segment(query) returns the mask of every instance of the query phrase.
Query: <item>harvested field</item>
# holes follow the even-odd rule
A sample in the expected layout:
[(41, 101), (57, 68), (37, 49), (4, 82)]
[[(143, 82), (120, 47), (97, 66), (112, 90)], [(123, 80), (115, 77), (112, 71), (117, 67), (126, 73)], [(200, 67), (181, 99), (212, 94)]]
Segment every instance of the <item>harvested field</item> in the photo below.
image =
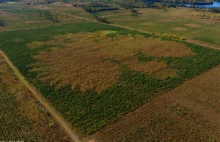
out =
[(210, 140), (214, 141), (219, 139), (220, 135), (220, 103), (219, 101), (220, 97), (219, 93), (220, 89), (219, 87), (220, 77), (220, 66), (218, 66), (199, 76), (198, 76), (191, 80), (187, 81), (178, 87), (169, 92), (159, 96), (150, 102), (144, 105), (138, 109), (133, 112), (129, 113), (118, 121), (108, 126), (95, 135), (90, 139), (96, 139), (97, 142), (102, 141), (108, 142), (117, 141), (126, 141), (131, 142), (136, 141), (138, 142), (147, 141), (206, 141)]
[(134, 37), (130, 36), (121, 36), (109, 37), (110, 34), (118, 34), (114, 31), (100, 31), (102, 32), (71, 34), (55, 36), (54, 39), (47, 42), (39, 42), (35, 41), (26, 45), (28, 48), (34, 48), (46, 45), (54, 47), (65, 47), (63, 48), (55, 48), (50, 52), (43, 52), (39, 55), (35, 57), (39, 62), (33, 65), (34, 69), (31, 71), (38, 71), (42, 72), (39, 76), (42, 80), (49, 81), (50, 85), (59, 87), (70, 86), (74, 89), (79, 89), (84, 92), (93, 89), (100, 93), (102, 91), (106, 90), (115, 84), (119, 78), (121, 70), (120, 65), (111, 61), (114, 60), (118, 61), (129, 68), (135, 71), (151, 74), (166, 68), (167, 66), (165, 62), (156, 60), (148, 62), (139, 62), (136, 56), (138, 51), (143, 49), (143, 53), (153, 56), (174, 57), (181, 57), (194, 55), (194, 53), (183, 44), (167, 41), (163, 41), (159, 39), (146, 38), (142, 36), (138, 36)]

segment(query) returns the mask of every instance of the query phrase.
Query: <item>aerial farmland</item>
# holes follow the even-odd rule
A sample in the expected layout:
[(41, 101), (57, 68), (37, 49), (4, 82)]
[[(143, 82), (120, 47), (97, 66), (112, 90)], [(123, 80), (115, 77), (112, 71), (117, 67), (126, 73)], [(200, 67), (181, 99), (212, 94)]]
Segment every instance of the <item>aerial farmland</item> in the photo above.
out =
[(55, 142), (123, 142), (186, 141), (220, 141), (220, 26), (220, 2), (214, 1), (167, 1), (137, 0), (133, 1), (127, 0), (102, 0), (38, 1), (26, 0), (16, 1), (0, 0), (0, 141)]

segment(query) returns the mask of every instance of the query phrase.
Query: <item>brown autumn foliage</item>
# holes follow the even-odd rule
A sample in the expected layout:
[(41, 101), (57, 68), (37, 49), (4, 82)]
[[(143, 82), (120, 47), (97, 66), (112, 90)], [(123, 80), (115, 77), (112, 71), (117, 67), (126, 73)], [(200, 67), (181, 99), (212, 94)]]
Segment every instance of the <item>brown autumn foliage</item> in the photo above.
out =
[[(169, 43), (169, 41), (161, 41), (160, 39), (146, 38), (140, 35), (133, 37), (129, 35), (125, 36), (120, 35), (113, 37), (108, 36), (109, 33), (117, 33), (114, 31), (101, 31), (94, 33), (86, 33), (70, 34), (55, 36), (54, 39), (44, 43), (44, 45), (49, 45), (53, 47), (65, 47), (63, 48), (55, 48), (50, 52), (42, 52), (34, 57), (39, 61), (31, 66), (34, 67), (32, 71), (38, 71), (42, 73), (39, 76), (41, 79), (47, 81), (52, 85), (59, 87), (68, 86), (72, 86), (73, 89), (80, 88), (80, 90), (84, 92), (88, 90), (93, 89), (99, 92), (103, 91), (109, 88), (116, 83), (120, 76), (121, 69), (119, 64), (111, 61), (116, 60), (133, 70), (145, 73), (151, 74), (167, 67), (166, 63), (161, 61), (159, 63), (157, 60), (143, 63), (137, 60), (136, 53), (141, 50), (143, 50), (145, 54), (147, 50), (152, 51), (149, 53), (154, 53), (154, 48), (163, 47), (167, 50), (167, 46), (162, 44), (168, 44), (168, 45), (178, 49), (174, 51), (183, 51), (182, 47), (187, 51), (183, 53), (175, 53), (180, 56), (187, 55), (185, 54), (191, 50), (189, 50), (181, 44), (173, 42)], [(37, 42), (32, 43), (27, 45), (29, 48), (31, 44), (35, 46)], [(169, 53), (163, 51), (166, 57)]]
[(196, 54), (190, 50), (185, 44), (179, 43), (172, 41), (164, 41), (160, 39), (155, 39), (153, 40), (149, 40), (146, 45), (147, 48), (145, 48), (141, 51), (146, 55), (148, 55), (158, 57), (179, 57), (192, 56)]

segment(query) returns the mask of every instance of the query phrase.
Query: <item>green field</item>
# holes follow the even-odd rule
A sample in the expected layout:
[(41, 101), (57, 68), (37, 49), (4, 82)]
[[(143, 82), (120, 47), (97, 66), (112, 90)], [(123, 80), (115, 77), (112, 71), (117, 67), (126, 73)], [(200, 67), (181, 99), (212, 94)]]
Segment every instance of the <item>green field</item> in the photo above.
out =
[[(0, 49), (4, 51), (9, 57), (13, 63), (30, 82), (44, 95), (47, 100), (51, 102), (56, 109), (75, 127), (82, 133), (90, 134), (95, 132), (106, 126), (111, 121), (115, 120), (124, 114), (137, 108), (141, 105), (153, 99), (157, 95), (174, 88), (186, 80), (193, 78), (195, 76), (204, 72), (220, 63), (220, 51), (215, 50), (193, 44), (184, 43), (197, 55), (185, 57), (157, 57), (144, 55), (141, 51), (136, 53), (136, 56), (140, 62), (148, 62), (153, 60), (164, 61), (169, 68), (177, 69), (178, 77), (168, 77), (165, 79), (158, 79), (151, 75), (132, 70), (119, 61), (115, 60), (110, 61), (118, 64), (122, 71), (119, 79), (111, 88), (99, 93), (93, 90), (89, 90), (83, 93), (80, 89), (72, 90), (70, 86), (58, 88), (55, 86), (50, 86), (48, 82), (40, 80), (37, 76), (41, 72), (31, 72), (32, 66), (29, 66), (36, 62), (35, 56), (44, 51), (51, 51), (51, 46), (44, 45), (38, 48), (29, 48), (25, 45), (34, 41), (45, 42), (50, 40), (57, 35), (64, 35), (68, 33), (73, 33), (73, 34), (85, 32), (108, 31), (106, 30), (116, 31), (120, 35), (129, 35), (133, 36), (137, 34), (143, 35), (146, 37), (155, 37), (152, 35), (138, 32), (103, 24), (87, 22), (82, 22), (80, 23), (76, 23), (47, 27), (40, 29), (13, 31), (0, 33)], [(170, 41), (172, 40), (163, 38), (161, 39)], [(117, 35), (112, 34), (112, 38)]]
[[(121, 11), (126, 15), (115, 15), (110, 12), (101, 12), (97, 14), (101, 16), (107, 17), (110, 22), (114, 24), (135, 29), (141, 31), (154, 33), (161, 34), (165, 33), (169, 34), (173, 34), (186, 37), (187, 39), (191, 39), (213, 44), (219, 47), (220, 45), (220, 25), (219, 21), (220, 17), (220, 14), (216, 13), (196, 11), (194, 9), (182, 8), (168, 8), (168, 12), (164, 12), (159, 9), (141, 8), (137, 9), (140, 14), (137, 16), (128, 15), (126, 11)], [(203, 17), (209, 17), (207, 18), (201, 18)]]

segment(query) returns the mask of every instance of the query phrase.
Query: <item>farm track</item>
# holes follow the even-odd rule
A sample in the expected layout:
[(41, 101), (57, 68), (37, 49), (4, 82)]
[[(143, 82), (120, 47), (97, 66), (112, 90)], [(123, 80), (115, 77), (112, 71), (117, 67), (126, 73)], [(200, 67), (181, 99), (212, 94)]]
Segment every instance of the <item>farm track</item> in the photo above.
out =
[[(160, 113), (166, 112), (170, 108), (177, 105), (183, 106), (193, 112), (193, 114), (198, 114), (204, 121), (212, 123), (216, 126), (220, 127), (220, 102), (216, 103), (214, 108), (205, 102), (209, 102), (212, 100), (220, 100), (220, 95), (219, 93), (220, 89), (219, 85), (220, 79), (220, 65), (213, 68), (201, 75), (197, 76), (194, 78), (185, 82), (179, 86), (172, 90), (164, 94), (160, 95), (151, 101), (145, 104), (139, 108), (127, 114), (117, 121), (109, 125), (97, 133), (91, 138), (96, 138), (97, 142), (107, 142), (118, 141), (122, 140), (124, 136), (129, 135), (129, 133), (137, 127), (137, 125), (147, 123), (151, 117)], [(175, 120), (175, 117), (169, 116)], [(195, 101), (199, 99), (201, 101)]]
[(36, 98), (45, 108), (58, 123), (65, 131), (72, 140), (72, 141), (76, 142), (80, 142), (79, 138), (78, 137), (71, 129), (71, 128), (65, 120), (54, 108), (50, 106), (38, 91), (29, 83), (19, 71), (12, 63), (3, 51), (0, 50), (0, 53), (3, 57), (7, 63), (13, 71), (16, 77), (31, 91)]
[[(189, 40), (185, 40), (185, 42), (190, 43), (196, 44), (202, 46), (203, 46), (217, 50), (220, 50), (220, 47), (217, 46), (212, 44), (200, 42), (200, 41), (188, 39)], [(75, 18), (81, 19), (83, 20), (99, 23), (104, 24), (106, 23), (102, 23), (95, 20), (79, 16), (74, 16), (76, 15), (69, 14), (62, 12), (61, 13), (61, 14)], [(131, 28), (123, 26), (122, 26), (115, 24), (108, 24), (106, 25), (111, 25), (113, 26), (122, 28), (134, 31), (142, 32), (143, 33), (147, 33), (153, 35), (155, 34), (141, 30)]]

